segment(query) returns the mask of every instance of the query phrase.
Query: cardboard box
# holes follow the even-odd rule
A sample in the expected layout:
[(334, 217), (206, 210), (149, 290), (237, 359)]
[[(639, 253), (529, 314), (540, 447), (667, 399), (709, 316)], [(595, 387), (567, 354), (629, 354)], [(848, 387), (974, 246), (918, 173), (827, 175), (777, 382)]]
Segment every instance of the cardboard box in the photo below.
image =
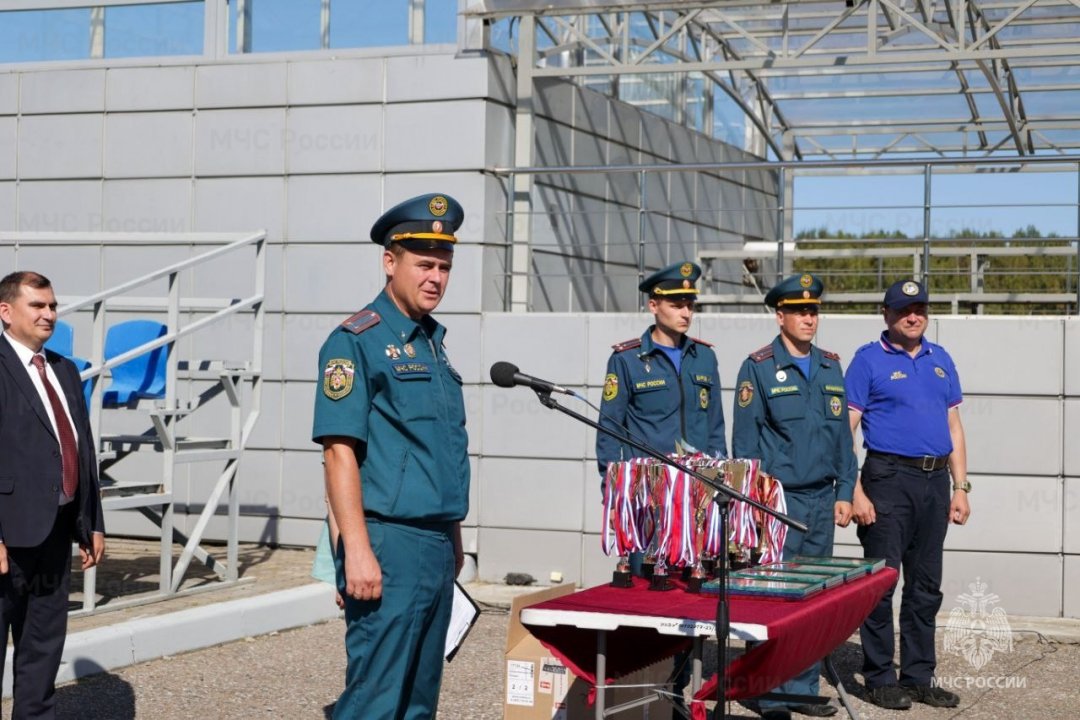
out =
[[(539, 642), (519, 620), (521, 609), (576, 591), (573, 584), (564, 584), (517, 597), (512, 604), (505, 654), (504, 681), (504, 720), (589, 720), (595, 717), (595, 705), (588, 705), (589, 684), (576, 676)], [(662, 699), (624, 711), (616, 717), (627, 720), (672, 720), (672, 706)], [(618, 684), (663, 684), (670, 673), (672, 661), (667, 659), (618, 680)], [(607, 708), (648, 695), (648, 689), (637, 687), (606, 690), (605, 703)]]

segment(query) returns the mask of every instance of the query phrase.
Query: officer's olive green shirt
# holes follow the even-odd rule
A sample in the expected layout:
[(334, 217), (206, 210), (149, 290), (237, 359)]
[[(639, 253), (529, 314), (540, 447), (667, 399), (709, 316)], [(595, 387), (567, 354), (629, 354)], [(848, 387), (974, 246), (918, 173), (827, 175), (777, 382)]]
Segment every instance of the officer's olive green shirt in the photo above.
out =
[(419, 522), (461, 521), (468, 512), (469, 468), (461, 378), (449, 362), (443, 343), (446, 329), (428, 315), (416, 322), (400, 311), (384, 290), (366, 309), (378, 314), (379, 321), (355, 332), (346, 323), (333, 330), (319, 352), (320, 379), (315, 398), (313, 440), (318, 443), (330, 435), (356, 438), (365, 512), (391, 520)]

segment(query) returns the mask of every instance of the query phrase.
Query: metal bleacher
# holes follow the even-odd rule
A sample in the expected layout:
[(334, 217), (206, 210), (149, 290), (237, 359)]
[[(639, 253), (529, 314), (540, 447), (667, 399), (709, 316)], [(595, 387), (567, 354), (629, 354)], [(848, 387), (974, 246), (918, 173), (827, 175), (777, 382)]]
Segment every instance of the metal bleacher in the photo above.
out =
[[(0, 233), (0, 246), (45, 248), (98, 247), (103, 257), (106, 248), (133, 246), (166, 248), (167, 257), (176, 257), (177, 250), (186, 250), (190, 257), (85, 297), (69, 297), (58, 287), (59, 315), (76, 328), (72, 351), (86, 335), (77, 328), (90, 326), (89, 366), (81, 374), (88, 391), (91, 425), (97, 444), (104, 511), (135, 510), (160, 529), (159, 581), (157, 591), (112, 600), (98, 608), (95, 568), (84, 573), (83, 606), (72, 615), (116, 609), (158, 600), (171, 596), (238, 584), (238, 470), (245, 446), (259, 416), (263, 341), (266, 232), (250, 233)], [(249, 267), (252, 292), (245, 297), (199, 297), (181, 288), (198, 286), (192, 270), (207, 267), (229, 255), (235, 269), (238, 254), (252, 255)], [(243, 358), (181, 357), (185, 347), (199, 347), (189, 338), (214, 326), (225, 332), (251, 333), (250, 351)], [(164, 386), (108, 398), (114, 373), (156, 354), (164, 366)], [(108, 329), (120, 326), (132, 316), (159, 322), (163, 331), (151, 333), (119, 353), (107, 352)], [(179, 467), (198, 463), (217, 464), (222, 468), (207, 497), (195, 497), (194, 484), (178, 497), (176, 480)], [(224, 502), (226, 519), (225, 558), (215, 557), (203, 545), (207, 526)], [(193, 560), (214, 571), (217, 581), (181, 590), (183, 579)], [(179, 528), (176, 515), (178, 503), (185, 511), (203, 506), (190, 527)], [(135, 474), (121, 470), (137, 456), (143, 460)], [(174, 559), (174, 544), (184, 546)], [(39, 270), (49, 275), (48, 266), (35, 266)], [(133, 295), (138, 290), (157, 294)]]

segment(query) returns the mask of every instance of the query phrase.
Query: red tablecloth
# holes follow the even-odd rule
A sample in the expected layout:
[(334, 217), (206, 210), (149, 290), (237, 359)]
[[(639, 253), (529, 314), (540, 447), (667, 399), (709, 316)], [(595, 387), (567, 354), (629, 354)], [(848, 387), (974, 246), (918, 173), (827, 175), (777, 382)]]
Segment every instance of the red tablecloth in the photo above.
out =
[[(897, 582), (897, 572), (889, 567), (878, 572), (799, 601), (730, 596), (729, 620), (767, 626), (769, 639), (736, 658), (728, 667), (728, 699), (738, 700), (766, 693), (825, 656), (847, 639), (859, 626), (887, 590)], [(622, 589), (602, 585), (532, 606), (536, 609), (666, 617), (702, 621), (715, 621), (716, 595), (692, 595), (680, 589), (666, 592), (650, 592), (645, 581), (635, 579), (634, 588)], [(660, 634), (650, 628), (620, 627), (607, 634), (607, 681), (645, 667), (690, 646), (691, 639)], [(530, 633), (580, 677), (596, 684), (596, 632), (575, 627), (529, 625)], [(695, 697), (703, 700), (716, 695), (715, 675)]]

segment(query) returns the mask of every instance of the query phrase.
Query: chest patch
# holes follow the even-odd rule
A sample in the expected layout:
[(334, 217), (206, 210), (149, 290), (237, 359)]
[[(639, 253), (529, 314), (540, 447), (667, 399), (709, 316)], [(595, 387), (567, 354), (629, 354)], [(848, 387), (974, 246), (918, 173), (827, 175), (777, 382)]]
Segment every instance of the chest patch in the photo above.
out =
[(430, 366), (426, 363), (412, 363), (396, 363), (391, 366), (396, 376), (425, 375), (430, 374)]
[(323, 392), (325, 396), (333, 400), (337, 400), (346, 396), (351, 392), (354, 382), (355, 366), (352, 360), (336, 358), (328, 361), (324, 370)]
[(837, 417), (841, 416), (842, 408), (842, 404), (840, 399), (836, 396), (832, 396), (829, 401), (829, 407), (832, 414)]
[(653, 379), (649, 380), (639, 381), (635, 383), (635, 390), (639, 391), (644, 390), (649, 390), (659, 388), (666, 387), (667, 383), (666, 379)]
[(787, 385), (785, 386), (776, 386), (769, 388), (769, 392), (770, 396), (776, 396), (788, 394), (795, 394), (799, 392), (799, 387), (796, 385)]

